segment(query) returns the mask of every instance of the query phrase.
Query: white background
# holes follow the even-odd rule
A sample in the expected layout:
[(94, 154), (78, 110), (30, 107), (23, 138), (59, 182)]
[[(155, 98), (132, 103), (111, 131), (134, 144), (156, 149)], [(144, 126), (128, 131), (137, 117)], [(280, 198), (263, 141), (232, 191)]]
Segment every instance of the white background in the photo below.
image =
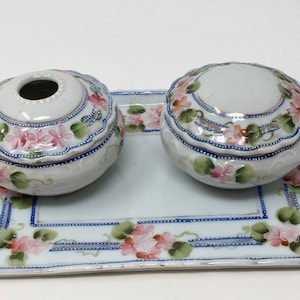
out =
[[(167, 89), (174, 80), (191, 69), (210, 63), (232, 61), (255, 62), (280, 69), (291, 76), (300, 80), (300, 1), (294, 0), (206, 0), (165, 1), (111, 0), (107, 1), (95, 0), (29, 0), (23, 1), (1, 1), (0, 12), (0, 80), (32, 71), (51, 68), (70, 69), (93, 75), (106, 84), (110, 90), (129, 89)], [(0, 279), (1, 297), (11, 299), (107, 299), (178, 299), (182, 297), (189, 299), (276, 299), (297, 295), (299, 280), (299, 270), (272, 270), (201, 271), (103, 274), (84, 276)]]

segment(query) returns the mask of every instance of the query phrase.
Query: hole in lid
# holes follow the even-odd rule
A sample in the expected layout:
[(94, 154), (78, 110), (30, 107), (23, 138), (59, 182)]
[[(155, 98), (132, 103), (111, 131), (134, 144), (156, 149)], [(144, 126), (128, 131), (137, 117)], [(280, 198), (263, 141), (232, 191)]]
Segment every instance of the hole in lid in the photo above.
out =
[(47, 98), (55, 94), (58, 89), (58, 85), (55, 81), (49, 80), (36, 80), (29, 82), (22, 87), (19, 92), (19, 95), (24, 98), (30, 100), (38, 100)]

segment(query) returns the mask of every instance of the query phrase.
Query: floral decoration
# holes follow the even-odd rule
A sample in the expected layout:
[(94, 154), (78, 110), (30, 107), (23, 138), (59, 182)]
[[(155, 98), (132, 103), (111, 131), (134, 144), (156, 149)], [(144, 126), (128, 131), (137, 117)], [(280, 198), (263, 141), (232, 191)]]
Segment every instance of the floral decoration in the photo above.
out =
[(194, 93), (201, 88), (201, 84), (198, 80), (201, 74), (204, 70), (198, 69), (188, 74), (184, 77), (177, 81), (173, 89), (168, 96), (168, 100), (172, 114), (176, 117), (181, 124), (186, 125), (196, 120), (208, 130), (207, 134), (203, 131), (202, 137), (206, 138), (210, 137), (209, 131), (218, 130), (219, 140), (222, 135), (225, 144), (231, 146), (243, 146), (248, 144), (252, 146), (256, 145), (263, 137), (265, 142), (271, 140), (274, 134), (274, 130), (280, 127), (287, 132), (293, 132), (295, 125), (300, 123), (300, 89), (293, 83), (291, 79), (282, 73), (274, 71), (274, 75), (279, 79), (278, 89), (284, 98), (290, 100), (290, 104), (286, 114), (277, 116), (267, 127), (262, 130), (258, 124), (251, 123), (242, 128), (239, 124), (230, 122), (217, 126), (214, 124), (205, 121), (205, 115), (203, 111), (192, 108), (192, 104), (188, 99), (190, 94)]
[(270, 225), (265, 222), (258, 222), (251, 226), (244, 226), (243, 228), (246, 232), (250, 232), (254, 240), (258, 242), (270, 244), (273, 247), (289, 247), (291, 251), (295, 252), (296, 254), (300, 254), (300, 232), (299, 228), (300, 220), (300, 211), (293, 207), (283, 207), (278, 210), (276, 215), (277, 219), (281, 222), (281, 225)]
[(126, 131), (130, 133), (136, 133), (146, 131), (159, 131), (160, 119), (163, 108), (162, 105), (151, 106), (148, 110), (145, 106), (139, 105), (132, 105), (128, 108), (127, 112), (126, 125)]
[(160, 255), (164, 252), (168, 252), (169, 256), (179, 259), (180, 258), (184, 258), (189, 256), (192, 250), (192, 247), (189, 243), (181, 241), (177, 241), (175, 237), (170, 234), (169, 232), (157, 233), (154, 232), (154, 226), (152, 225), (134, 224), (129, 221), (124, 222), (114, 226), (111, 233), (111, 236), (116, 239), (121, 241), (119, 245), (122, 255), (132, 255), (139, 259), (158, 259)]
[[(195, 172), (200, 175), (205, 176), (209, 176), (223, 184), (224, 183), (237, 183), (244, 184), (249, 182), (256, 177), (256, 173), (254, 169), (252, 165), (248, 164), (245, 164), (239, 167), (237, 167), (231, 163), (219, 164), (220, 163), (215, 164), (213, 160), (208, 157), (200, 156), (195, 159), (189, 161), (192, 165)], [(182, 162), (187, 159), (182, 158)]]
[(297, 167), (292, 170), (287, 174), (283, 177), (283, 179), (287, 184), (290, 190), (298, 194), (300, 194), (300, 163)]

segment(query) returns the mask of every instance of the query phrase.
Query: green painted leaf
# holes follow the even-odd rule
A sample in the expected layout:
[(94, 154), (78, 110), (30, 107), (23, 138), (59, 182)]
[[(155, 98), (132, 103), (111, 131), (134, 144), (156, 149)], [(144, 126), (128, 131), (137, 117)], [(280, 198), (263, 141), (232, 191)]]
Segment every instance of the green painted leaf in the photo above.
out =
[(285, 74), (280, 71), (277, 71), (277, 69), (274, 73), (274, 75), (278, 77), (280, 79), (291, 83), (292, 82), (290, 78)]
[(145, 125), (143, 124), (137, 125), (127, 124), (125, 128), (125, 131), (129, 133), (137, 133), (141, 132), (145, 129)]
[(53, 240), (57, 237), (57, 232), (49, 229), (39, 229), (41, 230), (36, 230), (33, 235), (34, 239), (36, 239), (40, 238), (44, 241), (48, 241)]
[(277, 120), (279, 125), (281, 126), (283, 130), (289, 133), (293, 133), (295, 125), (293, 122), (292, 118), (293, 117), (288, 114), (283, 114), (285, 115), (279, 115), (274, 119)]
[(188, 257), (192, 251), (193, 248), (192, 247), (189, 243), (185, 242), (182, 242), (178, 241), (180, 242), (175, 242), (169, 250), (170, 251), (168, 251), (171, 256), (175, 258), (180, 259)]
[(207, 175), (211, 173), (211, 172), (215, 167), (213, 162), (210, 158), (204, 157), (197, 157), (192, 163), (194, 169), (196, 173), (197, 173), (201, 175)]
[(31, 150), (28, 154), (29, 158), (31, 159), (43, 156), (43, 152), (38, 150)]
[(15, 230), (11, 229), (5, 229), (0, 231), (0, 248), (6, 247), (7, 243), (8, 245), (16, 235), (17, 234)]
[(28, 195), (22, 195), (19, 197), (14, 197), (10, 198), (10, 202), (11, 202), (14, 208), (21, 209), (26, 209), (32, 207), (33, 197), (34, 196)]
[(300, 224), (300, 211), (295, 211), (297, 212), (294, 212), (291, 216), (289, 220), (291, 224), (296, 225)]
[(195, 69), (193, 70), (187, 74), (191, 77), (196, 76), (200, 74), (200, 73), (204, 71), (200, 69)]
[(24, 173), (20, 172), (15, 172), (10, 175), (10, 178), (14, 186), (20, 189), (24, 189), (28, 187), (30, 180), (31, 179), (28, 179)]
[(200, 87), (200, 82), (196, 81), (194, 82), (188, 86), (187, 85), (186, 92), (186, 93), (191, 94), (197, 91)]
[(111, 233), (112, 237), (116, 238), (117, 239), (123, 239), (127, 237), (133, 230), (135, 226), (134, 225), (134, 224), (129, 221), (125, 221), (119, 224), (114, 226)]
[(9, 130), (9, 128), (7, 124), (5, 123), (0, 123), (0, 141), (3, 141), (4, 137), (5, 137)]
[(268, 232), (269, 231), (269, 227), (267, 223), (263, 222), (259, 222), (255, 224), (251, 227), (251, 230), (261, 234), (264, 234)]
[(289, 246), (291, 250), (297, 254), (300, 254), (300, 236), (298, 236), (296, 240), (292, 242), (291, 242)]
[(265, 240), (264, 234), (268, 232), (269, 232), (269, 226), (264, 222), (260, 222), (255, 224), (251, 227), (251, 234), (254, 240), (260, 242), (264, 242)]
[(280, 209), (279, 209), (277, 213), (277, 215), (278, 219), (282, 222), (286, 222), (290, 220), (291, 216), (296, 212), (296, 209), (292, 207), (284, 207)]
[(178, 118), (178, 120), (182, 123), (188, 123), (192, 122), (197, 115), (197, 110), (193, 109), (189, 109), (182, 111)]
[(9, 256), (7, 262), (10, 266), (18, 267), (23, 266), (25, 265), (27, 260), (28, 260), (28, 256), (23, 252), (18, 252), (14, 254)]
[(278, 84), (278, 88), (281, 93), (283, 96), (283, 97), (291, 99), (292, 95), (292, 92), (284, 87), (280, 84)]
[(248, 164), (245, 165), (237, 170), (236, 173), (235, 178), (236, 182), (243, 184), (247, 183), (248, 182), (253, 179), (256, 175), (256, 173), (252, 166)]
[(133, 115), (137, 114), (141, 114), (146, 112), (146, 111), (145, 107), (144, 107), (140, 105), (131, 105), (127, 111), (128, 114), (133, 114)]
[(288, 184), (289, 190), (297, 194), (300, 194), (300, 186), (296, 186), (291, 184)]
[(249, 124), (246, 129), (247, 135), (247, 143), (254, 145), (262, 138), (262, 134), (260, 129), (257, 124)]
[(81, 122), (77, 122), (73, 124), (72, 123), (70, 130), (71, 128), (71, 130), (77, 138), (81, 139), (88, 134), (89, 130), (87, 125)]

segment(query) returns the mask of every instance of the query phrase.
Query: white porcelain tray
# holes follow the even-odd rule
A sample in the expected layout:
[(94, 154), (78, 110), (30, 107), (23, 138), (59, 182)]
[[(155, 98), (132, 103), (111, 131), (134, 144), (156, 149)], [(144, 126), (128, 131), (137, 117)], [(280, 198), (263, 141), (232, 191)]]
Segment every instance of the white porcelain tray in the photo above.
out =
[(14, 276), (87, 273), (109, 271), (164, 270), (238, 268), (265, 267), (297, 267), (300, 263), (300, 228), (298, 195), (300, 189), (283, 180), (261, 187), (251, 189), (230, 191), (211, 188), (195, 181), (174, 166), (162, 148), (159, 135), (158, 124), (161, 104), (164, 100), (164, 90), (150, 92), (114, 92), (113, 96), (117, 101), (126, 116), (127, 134), (124, 147), (119, 160), (105, 175), (88, 187), (75, 193), (59, 197), (31, 197), (13, 194), (5, 189), (0, 189), (1, 198), (0, 215), (0, 276)]

